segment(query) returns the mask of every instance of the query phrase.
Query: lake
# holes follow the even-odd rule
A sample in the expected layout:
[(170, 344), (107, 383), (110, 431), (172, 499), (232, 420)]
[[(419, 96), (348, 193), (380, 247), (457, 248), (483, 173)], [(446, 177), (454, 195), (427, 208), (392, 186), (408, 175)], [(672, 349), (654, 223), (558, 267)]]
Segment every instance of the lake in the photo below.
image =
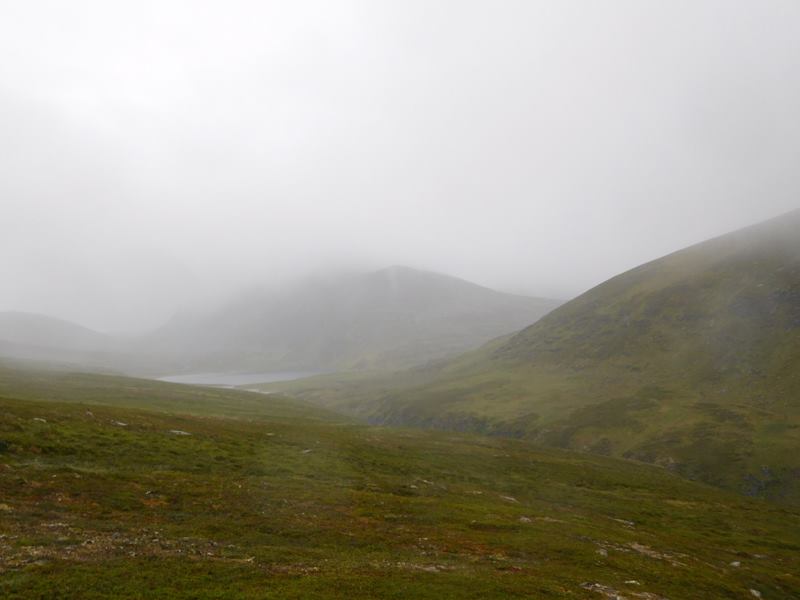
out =
[(306, 372), (293, 371), (287, 372), (241, 373), (205, 373), (185, 374), (160, 377), (160, 381), (185, 384), (203, 385), (223, 387), (232, 387), (262, 383), (267, 383), (299, 379), (319, 374), (315, 372)]

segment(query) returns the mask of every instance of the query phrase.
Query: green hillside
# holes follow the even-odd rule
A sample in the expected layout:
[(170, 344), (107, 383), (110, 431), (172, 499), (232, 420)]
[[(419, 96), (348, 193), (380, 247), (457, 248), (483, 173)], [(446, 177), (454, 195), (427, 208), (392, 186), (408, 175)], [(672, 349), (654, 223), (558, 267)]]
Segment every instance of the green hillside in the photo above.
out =
[(616, 277), (559, 308), (522, 332), (439, 366), (326, 387), (322, 381), (298, 382), (284, 386), (288, 391), (380, 422), (475, 430), (524, 436), (554, 445), (656, 463), (684, 475), (749, 494), (800, 501), (800, 323), (800, 211), (706, 242), (644, 265)]
[(800, 591), (800, 514), (684, 480), (661, 469), (603, 457), (536, 448), (524, 441), (454, 433), (396, 430), (355, 425), (316, 409), (272, 396), (203, 389), (124, 378), (21, 371), (6, 367), (0, 374), (0, 591), (2, 598), (532, 598), (749, 598), (754, 590), (767, 598), (794, 598)]

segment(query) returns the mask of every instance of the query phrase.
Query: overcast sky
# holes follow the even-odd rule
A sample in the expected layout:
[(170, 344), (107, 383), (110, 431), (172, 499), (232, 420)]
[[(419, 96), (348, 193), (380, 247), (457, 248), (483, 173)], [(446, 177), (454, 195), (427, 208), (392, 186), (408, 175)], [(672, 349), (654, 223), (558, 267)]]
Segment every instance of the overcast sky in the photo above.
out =
[(498, 0), (210, 2), (0, 0), (0, 308), (49, 313), (104, 330), (156, 326), (178, 307), (225, 296), (252, 282), (279, 282), (332, 268), (372, 268), (401, 263), (448, 273), (501, 289), (568, 298), (623, 270), (689, 244), (800, 207), (800, 2), (771, 0), (570, 1)]

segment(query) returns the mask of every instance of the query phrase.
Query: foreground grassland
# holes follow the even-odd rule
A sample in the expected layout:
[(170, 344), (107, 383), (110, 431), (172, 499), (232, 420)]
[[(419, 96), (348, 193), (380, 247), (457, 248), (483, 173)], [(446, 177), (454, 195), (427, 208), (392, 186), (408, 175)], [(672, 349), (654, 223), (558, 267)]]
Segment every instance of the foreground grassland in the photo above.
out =
[(800, 589), (800, 514), (689, 482), (660, 469), (612, 459), (537, 448), (523, 441), (446, 433), (397, 430), (359, 426), (274, 396), (202, 389), (113, 377), (0, 371), (0, 598), (553, 598), (753, 598), (753, 589), (765, 598), (797, 598)]

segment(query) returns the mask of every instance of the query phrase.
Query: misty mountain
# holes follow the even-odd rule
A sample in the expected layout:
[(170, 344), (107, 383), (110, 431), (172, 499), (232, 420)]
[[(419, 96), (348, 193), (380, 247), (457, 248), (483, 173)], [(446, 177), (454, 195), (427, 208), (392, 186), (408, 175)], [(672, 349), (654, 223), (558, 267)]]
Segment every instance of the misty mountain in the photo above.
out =
[(87, 351), (100, 350), (107, 347), (109, 339), (103, 334), (70, 322), (46, 316), (22, 312), (9, 311), (0, 313), (0, 340), (8, 344), (75, 351)]
[(105, 334), (68, 321), (44, 315), (14, 311), (0, 312), (0, 357), (37, 361), (42, 361), (67, 368), (97, 371), (117, 371), (140, 372), (158, 371), (159, 367), (133, 338)]
[(392, 267), (372, 273), (334, 277), (312, 281), (287, 290), (254, 292), (244, 295), (212, 314), (176, 317), (144, 342), (146, 346), (166, 357), (181, 370), (261, 370), (284, 369), (328, 370), (404, 367), (459, 353), (478, 346), (493, 338), (534, 322), (559, 304), (552, 300), (501, 293), (457, 278), (403, 267)]
[(94, 364), (98, 361), (103, 362), (103, 356), (112, 351), (116, 345), (113, 339), (103, 334), (70, 322), (43, 315), (21, 312), (9, 311), (0, 313), (0, 356), (49, 361), (73, 361), (80, 364)]
[(439, 366), (395, 375), (389, 383), (392, 393), (379, 393), (388, 383), (327, 397), (327, 403), (366, 415), (375, 421), (489, 431), (526, 436), (554, 445), (653, 462), (692, 477), (750, 493), (800, 498), (800, 459), (794, 451), (800, 444), (800, 214), (800, 210), (767, 222), (690, 247), (617, 276), (564, 305), (521, 332)]

